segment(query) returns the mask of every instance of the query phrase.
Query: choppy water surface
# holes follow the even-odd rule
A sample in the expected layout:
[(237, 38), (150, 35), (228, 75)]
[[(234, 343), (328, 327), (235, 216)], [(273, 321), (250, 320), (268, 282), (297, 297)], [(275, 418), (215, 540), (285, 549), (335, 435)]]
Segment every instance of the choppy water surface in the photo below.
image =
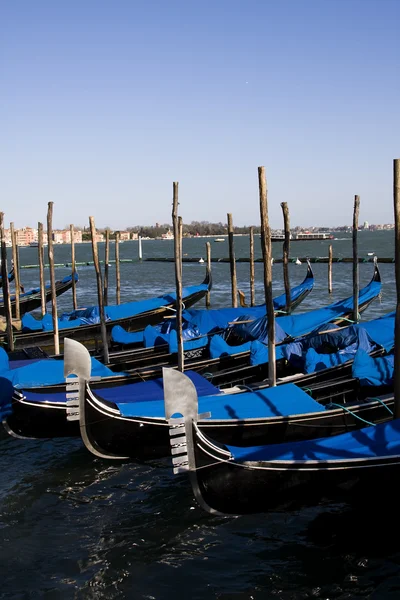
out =
[[(398, 598), (400, 593), (400, 553), (397, 541), (399, 524), (395, 514), (365, 513), (361, 507), (332, 504), (291, 512), (232, 518), (208, 517), (194, 502), (187, 479), (173, 478), (166, 463), (146, 465), (111, 463), (94, 458), (83, 449), (79, 440), (15, 440), (2, 433), (0, 437), (0, 546), (1, 598), (143, 598), (244, 599), (279, 598), (286, 599), (321, 598)], [(172, 263), (122, 263), (122, 300), (145, 298), (174, 288)], [(327, 292), (327, 264), (313, 265), (316, 279), (315, 289), (301, 308), (307, 310), (352, 294), (352, 264), (338, 264), (333, 267), (334, 295), (330, 298)], [(385, 263), (381, 268), (383, 287), (382, 298), (369, 309), (364, 318), (377, 316), (395, 308), (394, 265)], [(393, 257), (393, 234), (386, 232), (360, 234), (360, 256), (372, 251), (381, 256)], [(212, 306), (226, 305), (230, 302), (229, 264), (213, 264)], [(93, 267), (79, 267), (78, 301), (81, 306), (95, 303), (96, 295)], [(292, 244), (292, 256), (327, 256), (328, 242)], [(172, 242), (143, 241), (144, 256), (172, 256)], [(184, 284), (196, 284), (204, 277), (204, 266), (200, 264), (184, 265)], [(184, 240), (184, 252), (191, 256), (205, 256), (203, 239)], [(351, 257), (351, 242), (348, 236), (333, 242), (334, 255)], [(239, 286), (248, 295), (248, 264), (237, 264)], [(23, 269), (22, 281), (27, 287), (38, 282), (37, 269)], [(136, 258), (137, 242), (121, 244), (121, 258)], [(273, 265), (274, 289), (277, 294), (283, 291), (281, 265)], [(307, 267), (291, 265), (291, 281), (294, 286), (303, 279)], [(21, 264), (36, 264), (37, 250), (21, 249)], [(55, 248), (55, 262), (66, 264), (69, 260), (69, 246)], [(248, 256), (248, 238), (235, 238), (237, 256)], [(369, 281), (374, 266), (363, 263), (360, 267), (361, 286)], [(79, 245), (76, 260), (83, 262), (90, 260), (90, 245)], [(257, 300), (262, 303), (262, 266), (256, 264)], [(213, 256), (228, 256), (227, 243), (212, 243)], [(67, 294), (60, 299), (60, 310), (71, 309), (71, 296)], [(114, 300), (115, 268), (111, 266), (110, 303)], [(65, 276), (69, 269), (57, 268), (57, 277)], [(274, 256), (280, 255), (280, 245), (274, 245)]]

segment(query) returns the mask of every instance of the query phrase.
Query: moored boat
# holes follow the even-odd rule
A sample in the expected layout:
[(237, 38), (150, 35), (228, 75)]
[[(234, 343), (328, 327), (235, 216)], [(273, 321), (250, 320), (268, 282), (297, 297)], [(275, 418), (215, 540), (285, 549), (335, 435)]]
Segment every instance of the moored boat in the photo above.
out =
[[(22, 315), (28, 312), (32, 311), (41, 306), (41, 293), (40, 288), (34, 288), (20, 294), (19, 298), (20, 314)], [(56, 294), (57, 297), (69, 290), (72, 286), (72, 275), (68, 275), (61, 280), (55, 282)], [(49, 284), (45, 286), (45, 299), (46, 303), (50, 301), (52, 297), (51, 286)], [(10, 296), (12, 313), (15, 315), (15, 308), (16, 300), (14, 295)], [(0, 296), (0, 315), (5, 315), (4, 303), (3, 299)], [(78, 282), (79, 278), (77, 273), (75, 273), (75, 282)]]
[[(111, 338), (111, 328), (118, 323), (130, 331), (142, 330), (149, 324), (155, 324), (174, 311), (176, 294), (174, 292), (146, 300), (105, 307), (107, 335)], [(101, 346), (102, 341), (98, 307), (96, 306), (63, 314), (58, 321), (60, 346), (62, 348), (64, 338), (71, 335), (92, 347)], [(30, 346), (38, 346), (50, 353), (54, 353), (54, 341), (52, 320), (50, 315), (46, 315), (40, 320), (35, 319), (29, 315), (24, 315), (22, 322), (22, 331), (15, 332), (14, 347), (18, 349)], [(203, 284), (183, 288), (183, 301), (186, 307), (190, 307), (204, 297), (212, 284), (211, 275), (208, 269)], [(0, 334), (0, 342), (6, 345), (7, 341), (5, 334)]]

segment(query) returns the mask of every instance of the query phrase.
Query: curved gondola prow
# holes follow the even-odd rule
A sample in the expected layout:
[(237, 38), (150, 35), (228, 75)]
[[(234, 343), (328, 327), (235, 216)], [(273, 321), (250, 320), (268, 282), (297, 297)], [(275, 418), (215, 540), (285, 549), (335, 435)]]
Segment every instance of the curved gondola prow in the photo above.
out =
[(211, 270), (207, 265), (206, 269), (206, 273), (205, 278), (202, 283), (201, 285), (205, 285), (208, 287), (208, 291), (211, 291), (212, 287), (212, 277)]
[[(78, 420), (83, 411), (85, 394), (85, 386), (91, 375), (91, 358), (89, 352), (85, 346), (75, 340), (69, 338), (65, 338), (64, 343), (64, 378), (66, 379), (67, 401), (67, 420), (71, 421)], [(78, 378), (69, 379), (69, 375), (74, 375)]]
[(303, 282), (304, 283), (306, 283), (308, 279), (313, 279), (314, 281), (314, 275), (309, 258), (307, 258), (307, 271), (306, 276)]
[(381, 275), (379, 270), (377, 261), (377, 257), (375, 255), (374, 260), (374, 271), (373, 276), (371, 281), (381, 283)]
[(196, 389), (192, 381), (185, 375), (179, 371), (163, 367), (163, 379), (165, 416), (170, 428), (170, 440), (173, 470), (173, 474), (178, 474), (188, 472), (194, 495), (198, 503), (203, 509), (211, 514), (221, 514), (207, 504), (202, 496), (197, 476), (195, 449), (195, 438), (198, 419), (210, 418), (210, 413), (198, 415), (198, 397)]
[[(66, 388), (67, 394), (67, 420), (71, 421), (75, 420), (79, 420), (79, 428), (82, 440), (86, 448), (94, 455), (103, 458), (120, 460), (128, 457), (115, 456), (110, 454), (106, 455), (97, 449), (95, 445), (93, 444), (88, 431), (86, 419), (86, 393), (87, 387), (90, 394), (89, 380), (91, 379), (91, 358), (89, 352), (85, 346), (75, 340), (68, 338), (64, 338), (64, 374), (67, 384)], [(68, 379), (68, 375), (76, 375), (78, 379)]]

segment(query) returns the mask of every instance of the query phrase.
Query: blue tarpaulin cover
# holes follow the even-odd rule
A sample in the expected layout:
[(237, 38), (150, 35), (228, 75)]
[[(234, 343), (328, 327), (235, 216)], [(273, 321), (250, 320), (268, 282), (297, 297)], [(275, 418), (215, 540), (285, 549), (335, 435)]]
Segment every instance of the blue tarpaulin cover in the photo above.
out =
[[(237, 419), (260, 418), (283, 416), (300, 413), (325, 412), (324, 408), (298, 387), (290, 383), (284, 385), (251, 392), (244, 392), (236, 394), (226, 394), (220, 393), (216, 395), (199, 397), (199, 413), (211, 412), (211, 419)], [(158, 400), (138, 402), (124, 404), (120, 402), (116, 403), (122, 415), (128, 417), (156, 417), (164, 418), (165, 413), (163, 393)], [(103, 390), (98, 394), (103, 396)]]
[[(146, 399), (149, 401), (155, 399), (163, 398), (163, 382), (161, 377), (156, 379), (137, 383), (126, 384), (119, 386), (111, 386), (106, 388), (102, 388), (96, 393), (104, 399), (111, 402), (117, 402), (122, 405), (126, 403), (136, 404), (137, 402), (142, 403)], [(192, 371), (186, 371), (185, 373), (193, 382), (199, 396), (219, 394), (220, 390), (213, 385), (199, 374)], [(38, 402), (42, 402), (45, 397), (47, 401), (58, 403), (66, 403), (66, 393), (46, 393), (46, 395), (23, 389), (27, 401)]]
[[(64, 372), (64, 361), (50, 358), (28, 361), (28, 364), (15, 368), (10, 368), (10, 365), (7, 354), (3, 348), (0, 348), (0, 377), (8, 379), (17, 389), (42, 386), (61, 383), (65, 381)], [(115, 374), (107, 367), (92, 356), (91, 360), (92, 366), (91, 376), (107, 377), (111, 376), (115, 377)], [(118, 375), (123, 376), (120, 372)]]
[(228, 447), (235, 460), (242, 462), (247, 461), (298, 461), (302, 462), (313, 461), (335, 461), (373, 457), (400, 455), (400, 418), (388, 422), (327, 438), (320, 438), (311, 440), (244, 448), (232, 446)]
[[(210, 333), (218, 332), (222, 333), (226, 329), (235, 321), (240, 321), (249, 319), (256, 319), (265, 316), (266, 310), (265, 304), (253, 307), (247, 307), (215, 309), (190, 309), (183, 311), (183, 339), (186, 340), (195, 338)], [(307, 291), (312, 289), (314, 284), (314, 277), (307, 275), (303, 282), (291, 290), (291, 294), (292, 302)], [(116, 343), (127, 344), (137, 343), (139, 340), (127, 332), (123, 335), (121, 331), (122, 327), (112, 331), (112, 338)], [(162, 334), (167, 334), (176, 328), (175, 319), (169, 319), (158, 325), (154, 326), (154, 330)], [(285, 306), (286, 301), (285, 294), (274, 299), (274, 310), (282, 310)], [(166, 344), (168, 342), (167, 338), (164, 338)], [(151, 345), (148, 339), (147, 346)]]
[[(105, 307), (105, 312), (106, 320), (111, 321), (131, 317), (157, 309), (175, 302), (175, 294), (171, 293), (163, 296), (117, 305)], [(63, 329), (77, 327), (84, 325), (98, 323), (98, 307), (96, 306), (68, 313), (64, 313), (59, 320), (59, 328)], [(31, 315), (22, 317), (22, 325), (23, 331), (41, 330), (52, 331), (52, 323), (45, 317), (52, 316), (46, 315), (40, 320), (36, 320)], [(183, 300), (187, 297), (195, 293), (208, 290), (207, 284), (199, 284), (201, 285), (188, 287), (182, 289)]]
[(389, 385), (393, 384), (394, 362), (394, 355), (390, 355), (383, 357), (376, 357), (374, 358), (368, 355), (364, 350), (360, 349), (356, 353), (352, 367), (352, 376), (359, 379), (362, 386), (376, 386)]

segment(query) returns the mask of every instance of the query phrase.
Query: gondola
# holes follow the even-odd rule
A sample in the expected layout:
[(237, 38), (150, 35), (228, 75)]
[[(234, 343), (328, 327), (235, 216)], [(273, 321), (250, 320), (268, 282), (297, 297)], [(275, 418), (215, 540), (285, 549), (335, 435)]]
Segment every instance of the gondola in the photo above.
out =
[[(218, 332), (221, 325), (221, 317), (213, 318), (213, 311), (198, 311), (199, 318), (205, 317), (206, 325), (199, 324), (199, 319), (194, 322), (196, 332), (199, 328), (203, 333), (200, 338), (196, 338), (189, 325), (185, 331), (188, 338), (184, 343), (185, 360), (188, 369), (215, 374), (228, 370), (237, 370), (249, 365), (251, 341), (261, 338), (266, 341), (267, 321), (265, 315), (253, 320), (246, 317), (246, 311), (224, 332), (224, 341), (219, 337)], [(176, 366), (176, 349), (177, 343), (176, 333), (173, 329), (166, 335), (160, 336), (156, 327), (150, 338), (151, 342), (150, 347), (131, 351), (113, 352), (110, 356), (110, 368), (115, 371), (131, 372), (131, 382), (134, 375), (138, 381), (160, 377), (162, 366)], [(284, 343), (311, 332), (328, 323), (347, 324), (353, 315), (353, 296), (328, 306), (305, 313), (287, 316), (278, 316), (275, 321), (280, 333), (276, 337), (277, 343)], [(364, 312), (380, 293), (382, 284), (379, 269), (375, 264), (373, 275), (369, 284), (359, 291), (359, 313)], [(222, 324), (231, 318), (224, 312), (233, 309), (222, 309)], [(256, 368), (254, 375), (262, 376), (260, 369)], [(252, 321), (241, 326), (237, 321)], [(224, 380), (220, 376), (218, 384), (223, 384)], [(232, 380), (229, 372), (227, 382)], [(159, 336), (161, 344), (156, 343)]]
[[(301, 338), (293, 343), (277, 347), (277, 354), (281, 357), (278, 363), (282, 383), (292, 376), (308, 389), (331, 379), (344, 380), (346, 384), (352, 370), (351, 361), (360, 338), (365, 338), (363, 344), (365, 350), (376, 355), (384, 353), (391, 348), (393, 340), (393, 318), (390, 314), (381, 319), (323, 334)], [(28, 368), (10, 370), (13, 384), (19, 388), (14, 394), (13, 403), (13, 414), (8, 423), (9, 430), (24, 436), (41, 437), (74, 435), (74, 428), (65, 422), (66, 403), (65, 384), (59, 384), (63, 366), (62, 361), (41, 360)], [(104, 399), (107, 413), (107, 401), (114, 402), (132, 402), (138, 395), (147, 398), (156, 392), (156, 398), (161, 399), (162, 380), (154, 380), (138, 384), (136, 375), (120, 376), (116, 375), (103, 364), (101, 373), (102, 379), (93, 383), (94, 391), (100, 394), (99, 402)], [(247, 388), (251, 383), (254, 391), (267, 386), (262, 381), (268, 368), (268, 363), (239, 369), (229, 368), (213, 376), (213, 384), (193, 372), (192, 379), (196, 376), (197, 385), (201, 395), (215, 395), (221, 391), (216, 385), (224, 384), (230, 388), (239, 382)], [(301, 344), (305, 347), (309, 345), (312, 352), (319, 344), (325, 354), (318, 354), (319, 358), (312, 371), (305, 365), (299, 365), (298, 349)], [(123, 425), (129, 436), (140, 425), (133, 412)], [(326, 354), (326, 344), (337, 347), (338, 353)], [(352, 353), (344, 353), (340, 348), (345, 349), (347, 344), (352, 344)], [(117, 424), (112, 420), (110, 433)], [(293, 370), (291, 354), (296, 358)], [(117, 413), (114, 409), (110, 414), (110, 418)], [(305, 354), (309, 363), (309, 351)]]
[[(253, 343), (249, 342), (245, 345), (231, 347), (217, 336), (209, 337), (209, 352), (213, 357), (199, 355), (189, 350), (185, 351), (185, 368), (212, 376), (217, 386), (239, 383), (246, 384), (265, 378), (267, 366), (265, 357), (261, 356), (261, 365), (258, 351), (256, 357), (252, 356)], [(107, 366), (115, 373), (115, 385), (121, 385), (121, 382), (132, 383), (160, 377), (162, 366), (176, 365), (176, 353), (166, 353), (164, 349), (157, 346), (139, 350), (110, 353), (110, 361)], [(353, 299), (351, 297), (327, 307), (291, 317), (277, 317), (276, 324), (282, 323), (287, 330), (284, 336), (290, 341), (321, 325), (341, 322), (352, 308)], [(370, 283), (359, 292), (359, 309), (363, 311), (381, 290), (381, 283), (377, 278), (378, 270)], [(65, 391), (65, 383), (62, 377), (57, 383), (54, 379), (44, 379), (41, 385), (46, 385), (46, 392), (53, 393)], [(13, 360), (27, 359), (33, 348), (15, 351), (9, 356)], [(35, 391), (35, 387), (42, 387), (29, 381), (25, 378), (18, 382), (19, 387)], [(287, 366), (283, 365), (282, 375), (287, 374)], [(113, 383), (111, 374), (107, 379), (109, 386)], [(42, 352), (38, 358), (46, 358)], [(47, 370), (52, 370), (51, 362)], [(230, 309), (222, 309), (222, 313)], [(279, 370), (282, 362), (278, 362)]]
[(199, 423), (195, 398), (185, 398), (186, 402), (171, 404), (167, 409), (168, 417), (178, 412), (184, 417), (170, 418), (171, 449), (174, 474), (189, 472), (194, 495), (201, 507), (211, 514), (244, 514), (293, 509), (329, 500), (344, 500), (376, 510), (380, 507), (387, 508), (394, 482), (400, 474), (400, 420), (396, 419), (331, 437), (325, 437), (304, 441), (245, 448), (217, 443)]
[[(22, 315), (28, 312), (32, 311), (41, 306), (41, 295), (40, 288), (35, 288), (23, 293), (21, 293), (19, 298), (20, 314)], [(72, 286), (72, 275), (69, 275), (60, 280), (55, 283), (57, 297), (69, 290)], [(50, 301), (52, 297), (51, 286), (49, 284), (45, 286), (45, 299), (46, 303)], [(15, 310), (16, 300), (14, 295), (11, 295), (11, 307), (13, 315), (15, 316)], [(5, 315), (4, 301), (0, 297), (0, 315)], [(75, 272), (75, 282), (78, 282), (78, 274)]]
[[(12, 418), (8, 422), (9, 431), (25, 436), (40, 437), (73, 435), (73, 428), (66, 424), (64, 417), (66, 407), (65, 400), (65, 383), (59, 383), (63, 366), (62, 361), (43, 360), (32, 367), (22, 369), (21, 377), (17, 368), (11, 371), (13, 384), (19, 388), (14, 394), (13, 403), (14, 409)], [(219, 393), (217, 385), (221, 387), (254, 384), (253, 388), (266, 387), (258, 382), (265, 378), (268, 367), (267, 363), (247, 365), (237, 368), (237, 361), (244, 360), (239, 356), (228, 357), (229, 366), (212, 375), (213, 386), (204, 390), (203, 395)], [(102, 364), (102, 380), (93, 384), (100, 394), (104, 394), (103, 390), (108, 387), (114, 392), (112, 400), (118, 399), (122, 395), (128, 399), (141, 391), (137, 381), (142, 372), (118, 375)], [(388, 316), (384, 319), (378, 319), (378, 324), (374, 326), (374, 321), (357, 326), (353, 330), (367, 331), (376, 347), (378, 354), (384, 348), (389, 350), (393, 336), (393, 327)], [(337, 377), (348, 377), (351, 372), (351, 363), (339, 364), (333, 369), (326, 368), (317, 374), (301, 375), (304, 385), (310, 387), (311, 383), (321, 382)], [(286, 377), (302, 371), (303, 367), (293, 370), (290, 362), (284, 357), (293, 344), (277, 346), (277, 353), (281, 358), (277, 361), (280, 377)], [(330, 337), (340, 336), (340, 342), (334, 339), (329, 342), (343, 347), (356, 341), (357, 335), (352, 341), (345, 332), (350, 328), (346, 328), (337, 334), (331, 332)], [(206, 361), (192, 361), (188, 368), (205, 372), (210, 378), (210, 363)], [(160, 389), (160, 382), (141, 383), (145, 397), (149, 392), (149, 388), (154, 385)], [(299, 339), (294, 343), (296, 347), (307, 340), (315, 347), (314, 335)], [(326, 334), (315, 334), (320, 343), (326, 343)], [(135, 419), (130, 419), (127, 428), (135, 427)], [(220, 366), (226, 365), (225, 357), (221, 357)], [(372, 352), (374, 348), (370, 346), (367, 352)], [(268, 360), (262, 353), (261, 360)], [(340, 359), (342, 363), (344, 355), (340, 353)], [(329, 367), (332, 363), (328, 361), (325, 366)], [(263, 345), (259, 344), (262, 348), (266, 351)]]
[[(301, 383), (284, 383), (274, 388), (259, 388), (249, 392), (238, 390), (221, 391), (204, 380), (200, 381), (195, 373), (184, 374), (171, 369), (164, 369), (163, 382), (156, 381), (144, 387), (137, 383), (134, 396), (131, 389), (109, 388), (94, 392), (85, 373), (90, 373), (89, 355), (86, 349), (72, 340), (68, 340), (65, 364), (66, 373), (75, 373), (80, 379), (81, 385), (78, 399), (67, 407), (70, 423), (79, 419), (79, 430), (86, 447), (97, 456), (114, 459), (148, 459), (165, 457), (169, 451), (169, 437), (168, 422), (165, 416), (163, 395), (167, 405), (193, 398), (196, 403), (199, 395), (199, 411), (203, 414), (211, 413), (212, 418), (200, 421), (199, 426), (217, 441), (243, 446), (255, 445), (266, 440), (270, 443), (332, 435), (361, 427), (366, 422), (380, 422), (391, 418), (391, 407), (393, 403), (392, 357), (380, 358), (388, 364), (378, 367), (386, 376), (363, 389), (357, 376), (336, 378), (320, 383), (316, 377), (301, 388)], [(376, 362), (372, 368), (367, 362), (376, 360), (364, 353), (362, 369), (376, 370)]]
[[(201, 335), (216, 331), (223, 332), (230, 324), (239, 319), (245, 314), (247, 319), (255, 319), (264, 316), (266, 312), (265, 304), (249, 307), (243, 304), (239, 307), (216, 309), (189, 309), (183, 311), (183, 322), (189, 326), (193, 324), (197, 326)], [(115, 326), (112, 330), (111, 341), (113, 350), (131, 348), (142, 348), (146, 343), (146, 331), (131, 333), (126, 331), (120, 326)], [(303, 282), (291, 289), (291, 311), (295, 310), (310, 293), (314, 286), (314, 277), (310, 262), (308, 261), (307, 272)], [(158, 346), (168, 346), (167, 338), (160, 337), (167, 331), (171, 331), (176, 327), (175, 319), (171, 318), (162, 325), (156, 326), (154, 334)], [(275, 314), (279, 316), (285, 315), (286, 297), (285, 293), (273, 298)], [(204, 324), (204, 316), (208, 323)], [(202, 326), (197, 325), (203, 321)]]
[[(363, 390), (360, 386), (361, 377), (374, 375), (369, 361), (374, 360), (366, 354), (352, 375), (352, 365), (347, 362), (331, 369), (300, 376), (296, 386), (279, 380), (280, 387), (268, 390), (265, 383), (254, 388), (251, 392), (235, 389), (222, 391), (195, 373), (188, 373), (199, 394), (202, 410), (211, 407), (215, 419), (202, 425), (218, 439), (241, 445), (255, 444), (267, 438), (270, 442), (326, 435), (360, 426), (363, 420), (379, 421), (388, 418), (391, 401), (390, 395), (383, 400), (365, 401), (374, 384), (374, 395), (390, 392), (392, 388), (390, 369), (386, 376), (387, 381), (382, 381), (382, 376), (376, 381), (369, 382), (370, 387)], [(113, 386), (103, 380), (86, 386), (80, 410), (67, 408), (65, 394), (33, 393), (25, 390), (15, 392), (13, 411), (5, 424), (9, 433), (29, 437), (72, 436), (80, 433), (75, 419), (81, 419), (80, 428), (85, 435), (88, 447), (106, 457), (148, 458), (165, 456), (168, 451), (168, 437), (167, 424), (164, 417), (162, 380), (135, 385)], [(90, 358), (85, 349), (75, 342), (68, 340), (73, 345), (72, 358), (68, 355), (64, 365), (67, 370), (72, 363), (77, 370), (89, 360), (88, 372), (91, 373)], [(72, 420), (66, 421), (66, 413), (72, 410)], [(377, 319), (376, 329), (384, 328)]]
[[(106, 319), (106, 330), (110, 338), (112, 326), (119, 324), (131, 331), (141, 330), (149, 324), (158, 323), (163, 317), (172, 313), (176, 303), (176, 295), (175, 292), (146, 300), (105, 307)], [(99, 319), (98, 307), (90, 307), (90, 309), (81, 309), (62, 315), (59, 321), (59, 335), (61, 351), (64, 338), (73, 335), (74, 339), (79, 340), (92, 347), (100, 347), (102, 343)], [(25, 314), (22, 320), (22, 331), (15, 332), (14, 341), (14, 348), (18, 349), (33, 346), (38, 346), (50, 353), (54, 353), (54, 340), (51, 315), (46, 315), (40, 320), (36, 320), (31, 315)], [(211, 289), (212, 281), (210, 272), (207, 270), (206, 276), (202, 284), (188, 287), (183, 289), (183, 301), (186, 307), (190, 307), (201, 299)], [(5, 346), (7, 342), (5, 334), (0, 334), (0, 342)]]

